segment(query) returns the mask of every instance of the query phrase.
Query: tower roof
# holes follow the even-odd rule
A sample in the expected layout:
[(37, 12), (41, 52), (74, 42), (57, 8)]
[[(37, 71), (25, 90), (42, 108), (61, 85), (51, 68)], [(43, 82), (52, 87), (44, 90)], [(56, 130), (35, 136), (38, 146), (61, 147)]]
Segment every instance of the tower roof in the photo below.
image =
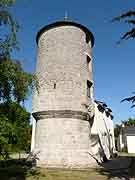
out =
[(40, 29), (37, 34), (36, 39), (37, 45), (39, 40), (39, 39), (42, 34), (43, 33), (48, 30), (52, 28), (58, 27), (61, 26), (75, 26), (81, 29), (85, 32), (87, 37), (89, 37), (91, 41), (92, 47), (94, 46), (94, 37), (91, 31), (86, 27), (78, 23), (71, 21), (69, 19), (65, 19), (61, 21), (57, 21), (53, 23), (47, 25)]

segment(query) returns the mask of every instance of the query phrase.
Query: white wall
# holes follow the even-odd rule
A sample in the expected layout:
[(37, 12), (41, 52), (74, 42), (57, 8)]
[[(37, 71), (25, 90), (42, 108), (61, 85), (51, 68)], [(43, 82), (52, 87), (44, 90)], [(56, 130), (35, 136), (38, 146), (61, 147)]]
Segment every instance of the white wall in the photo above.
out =
[[(95, 115), (93, 124), (91, 130), (91, 135), (92, 143), (91, 141), (92, 147), (92, 151), (96, 158), (100, 159), (102, 162), (102, 157), (100, 156), (106, 155), (106, 156), (109, 160), (112, 151), (115, 150), (114, 133), (113, 120), (112, 122), (111, 116), (107, 116), (105, 112), (105, 110), (102, 112), (100, 112), (97, 106), (98, 106), (95, 102)], [(97, 142), (97, 138), (98, 136), (99, 140)], [(95, 145), (94, 142), (94, 136), (95, 138)]]
[(127, 145), (128, 153), (135, 153), (135, 136), (131, 135), (129, 136), (130, 135), (125, 136), (127, 137)]
[(34, 149), (35, 145), (35, 135), (36, 125), (36, 121), (32, 115), (32, 132), (31, 145), (31, 153)]

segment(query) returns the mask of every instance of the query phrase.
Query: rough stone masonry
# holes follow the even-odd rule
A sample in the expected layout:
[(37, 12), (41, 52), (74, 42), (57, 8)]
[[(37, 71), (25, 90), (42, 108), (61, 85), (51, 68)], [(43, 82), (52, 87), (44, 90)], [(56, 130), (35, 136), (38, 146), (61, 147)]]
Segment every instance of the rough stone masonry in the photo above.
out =
[(33, 100), (33, 123), (32, 146), (33, 151), (38, 153), (38, 157), (37, 164), (38, 166), (62, 168), (85, 168), (93, 166), (94, 159), (90, 157), (89, 153), (91, 150), (91, 141), (90, 137), (91, 129), (91, 122), (93, 118), (94, 112), (93, 86), (92, 69), (92, 59), (91, 50), (94, 43), (94, 38), (91, 32), (84, 26), (80, 24), (66, 20), (62, 20), (48, 25), (44, 27), (38, 32), (37, 37), (38, 53), (36, 69), (36, 74), (39, 81), (39, 92), (34, 91)]

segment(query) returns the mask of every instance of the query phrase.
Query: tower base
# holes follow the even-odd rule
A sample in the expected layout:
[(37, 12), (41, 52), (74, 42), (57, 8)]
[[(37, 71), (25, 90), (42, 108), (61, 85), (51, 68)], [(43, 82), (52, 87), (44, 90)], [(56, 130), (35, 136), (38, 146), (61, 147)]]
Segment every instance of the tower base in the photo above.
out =
[(36, 164), (37, 167), (50, 168), (57, 168), (74, 169), (85, 169), (93, 167), (97, 167), (98, 165), (98, 164), (95, 159), (86, 152), (82, 151), (83, 152), (75, 150), (77, 151), (73, 151), (75, 152), (70, 151), (70, 153), (67, 149), (67, 151), (60, 151), (58, 152), (54, 149), (51, 153), (51, 150), (48, 150), (48, 152), (42, 151), (39, 152), (37, 157)]

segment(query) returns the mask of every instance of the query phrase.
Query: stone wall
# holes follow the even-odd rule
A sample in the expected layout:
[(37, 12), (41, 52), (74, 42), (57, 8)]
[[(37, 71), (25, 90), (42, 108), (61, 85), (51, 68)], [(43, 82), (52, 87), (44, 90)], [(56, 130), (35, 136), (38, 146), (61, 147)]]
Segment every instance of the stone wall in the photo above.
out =
[(53, 119), (44, 119), (37, 121), (36, 143), (35, 147), (35, 151), (40, 153), (39, 154), (39, 158), (38, 165), (42, 166), (51, 167), (58, 167), (75, 168), (90, 167), (94, 161), (88, 154), (91, 148), (90, 145), (90, 132), (89, 123), (90, 122), (77, 119), (61, 118), (60, 119), (56, 118), (51, 118)]
[[(33, 127), (35, 128), (33, 136), (32, 150), (35, 152), (39, 152), (38, 156), (39, 160), (37, 162), (39, 166), (52, 167), (81, 168), (85, 168), (93, 166), (95, 163), (94, 159), (89, 155), (89, 151), (91, 151), (90, 140), (90, 124), (91, 118), (89, 113), (88, 115), (88, 106), (93, 104), (93, 83), (90, 89), (90, 97), (87, 96), (87, 81), (93, 82), (92, 75), (91, 42), (86, 42), (86, 35), (83, 30), (75, 26), (70, 26), (65, 26), (54, 27), (44, 32), (40, 37), (38, 44), (38, 53), (36, 73), (39, 81), (39, 95), (36, 91), (33, 96), (33, 115), (35, 119), (33, 122), (35, 123)], [(90, 62), (87, 61), (89, 56)]]
[[(91, 46), (90, 42), (86, 44), (86, 36), (84, 32), (80, 29), (76, 27), (72, 26), (60, 26), (62, 27), (57, 27), (49, 30), (42, 34), (39, 40), (38, 45), (38, 53), (37, 66), (36, 73), (39, 80), (40, 89), (39, 90), (39, 94), (35, 93), (33, 97), (33, 112), (49, 110), (66, 110), (64, 109), (79, 110), (86, 111), (85, 105), (84, 107), (83, 104), (87, 104), (89, 100), (86, 94), (87, 92), (87, 80), (92, 81), (92, 66), (87, 64), (87, 57), (86, 52), (91, 58)], [(90, 95), (93, 97), (93, 90)]]

